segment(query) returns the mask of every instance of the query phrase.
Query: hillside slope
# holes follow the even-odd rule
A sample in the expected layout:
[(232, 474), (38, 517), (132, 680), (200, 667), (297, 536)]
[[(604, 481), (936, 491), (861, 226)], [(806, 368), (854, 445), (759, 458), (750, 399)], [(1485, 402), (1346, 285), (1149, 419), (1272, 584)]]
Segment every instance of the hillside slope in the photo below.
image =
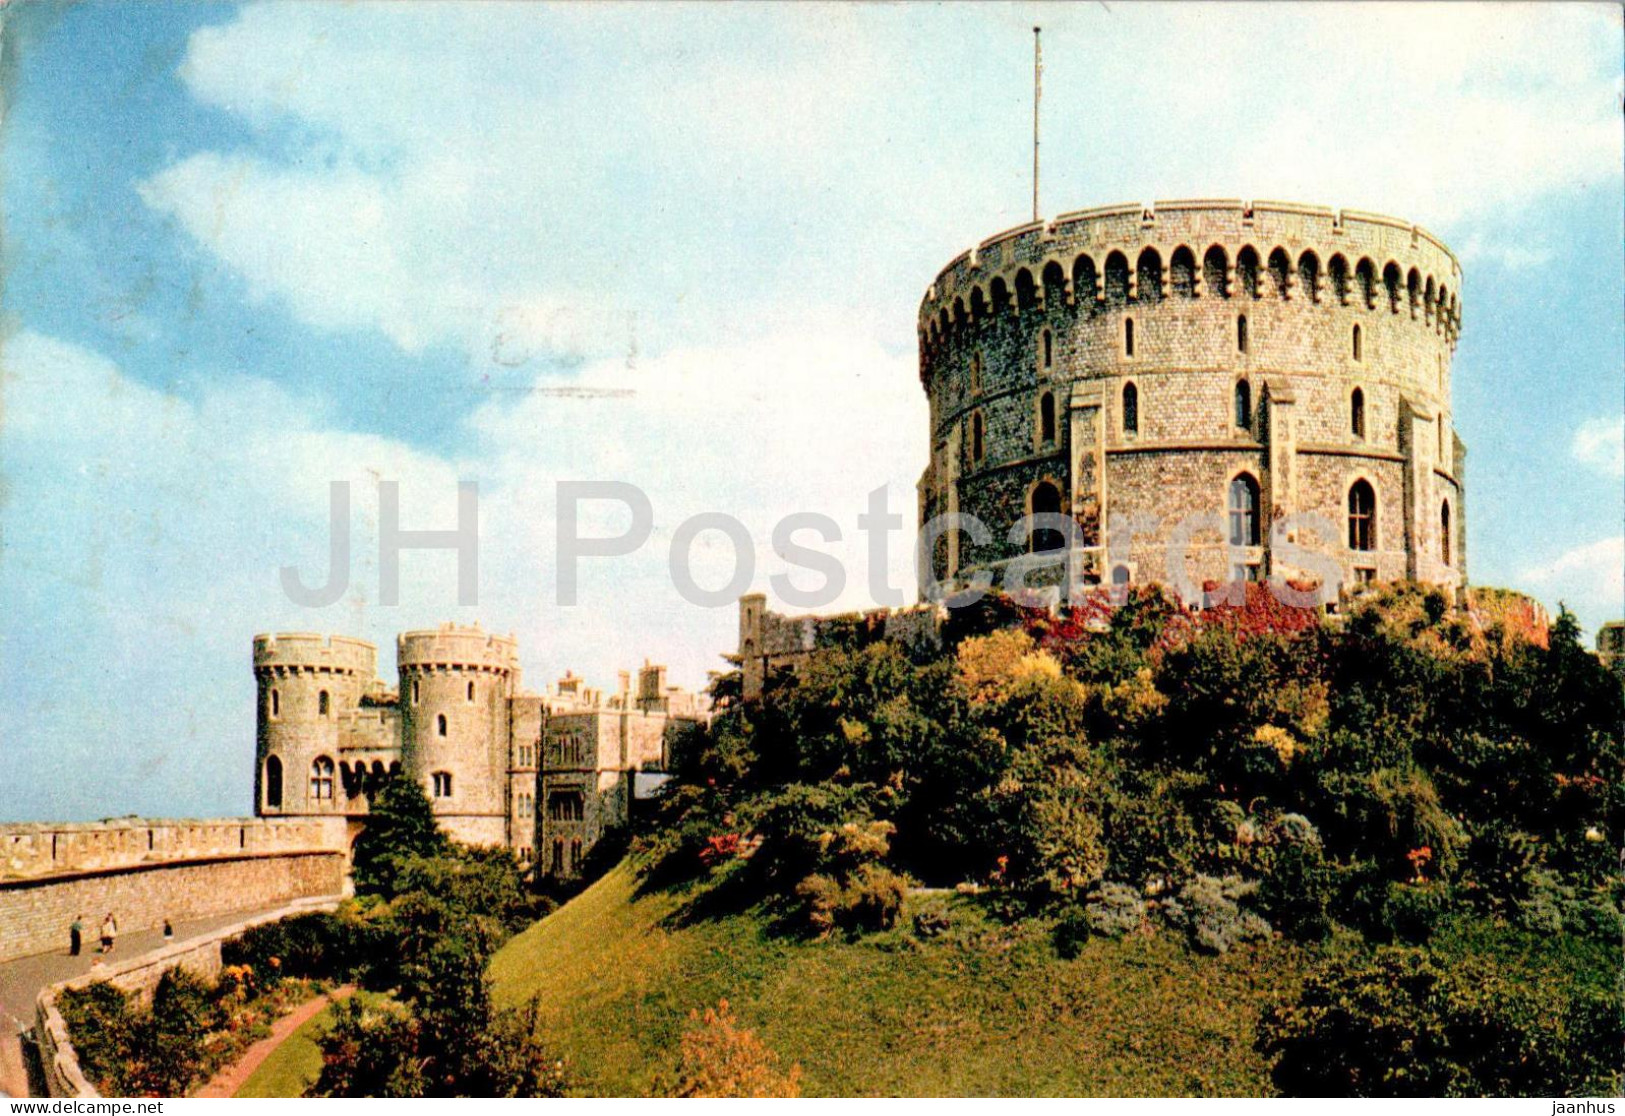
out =
[(1309, 957), (1301, 948), (1279, 941), (1213, 958), (1193, 954), (1167, 933), (1115, 941), (1091, 940), (1076, 959), (1060, 961), (1039, 925), (1003, 926), (962, 896), (911, 896), (911, 911), (933, 907), (949, 914), (951, 930), (926, 942), (904, 929), (856, 942), (805, 943), (766, 936), (760, 920), (748, 914), (683, 924), (671, 895), (639, 895), (632, 870), (624, 863), (563, 908), (509, 942), (491, 962), (498, 1002), (519, 1007), (536, 997), (544, 1034), (568, 1063), (578, 1092), (599, 1095), (645, 1095), (670, 1079), (687, 1013), (725, 998), (786, 1062), (800, 1062), (807, 1095), (1269, 1095), (1268, 1068), (1251, 1047), (1258, 1014), (1294, 995)]

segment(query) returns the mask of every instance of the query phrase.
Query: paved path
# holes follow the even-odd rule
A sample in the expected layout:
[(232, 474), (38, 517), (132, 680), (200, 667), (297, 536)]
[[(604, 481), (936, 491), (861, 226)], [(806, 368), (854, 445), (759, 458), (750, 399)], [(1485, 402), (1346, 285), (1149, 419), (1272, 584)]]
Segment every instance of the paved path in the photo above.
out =
[[(115, 963), (130, 960), (165, 944), (160, 928), (120, 933), (113, 953), (105, 956), (95, 952), (96, 940), (89, 941), (87, 950), (77, 957), (69, 956), (66, 948), (67, 928), (63, 928), (64, 947), (59, 951), (0, 962), (0, 1092), (15, 1097), (28, 1095), (28, 1086), (18, 1033), (33, 1028), (35, 1002), (42, 988), (89, 972), (98, 962)], [(181, 941), (287, 905), (282, 903), (253, 907), (227, 914), (174, 923), (174, 941)], [(87, 917), (86, 922), (90, 934), (96, 933), (100, 921)]]
[(332, 1002), (344, 1000), (354, 993), (355, 985), (344, 985), (327, 994), (320, 995), (304, 1003), (276, 1021), (267, 1037), (251, 1045), (238, 1060), (221, 1071), (192, 1096), (203, 1098), (232, 1098), (258, 1067), (301, 1026)]

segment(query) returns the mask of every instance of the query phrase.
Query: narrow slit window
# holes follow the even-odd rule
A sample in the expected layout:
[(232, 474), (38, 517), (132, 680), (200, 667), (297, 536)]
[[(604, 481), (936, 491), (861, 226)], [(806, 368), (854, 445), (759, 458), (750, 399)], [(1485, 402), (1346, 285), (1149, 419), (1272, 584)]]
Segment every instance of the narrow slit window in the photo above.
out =
[(1244, 314), (1237, 317), (1237, 325), (1236, 340), (1238, 353), (1245, 354), (1249, 351), (1248, 319)]
[(1125, 317), (1123, 329), (1123, 338), (1124, 356), (1132, 358), (1135, 354), (1135, 324), (1132, 317)]

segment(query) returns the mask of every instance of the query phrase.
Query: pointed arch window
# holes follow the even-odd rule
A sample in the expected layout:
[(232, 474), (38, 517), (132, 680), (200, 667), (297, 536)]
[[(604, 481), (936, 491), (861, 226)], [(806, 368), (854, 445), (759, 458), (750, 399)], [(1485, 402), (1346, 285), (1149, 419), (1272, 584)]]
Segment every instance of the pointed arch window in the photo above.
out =
[(1355, 482), (1350, 488), (1348, 498), (1349, 549), (1360, 552), (1370, 552), (1376, 549), (1376, 503), (1373, 489), (1369, 483), (1363, 479)]
[(1229, 541), (1232, 546), (1260, 546), (1260, 526), (1259, 522), (1260, 492), (1258, 483), (1251, 475), (1245, 473), (1237, 475), (1231, 482), (1229, 489)]
[(1251, 427), (1253, 416), (1252, 400), (1249, 380), (1243, 379), (1237, 381), (1234, 390), (1234, 420), (1237, 427), (1247, 429)]
[(335, 766), (333, 761), (325, 756), (320, 756), (312, 764), (310, 784), (311, 798), (318, 801), (331, 801), (334, 796), (334, 778)]
[(265, 764), (265, 805), (269, 808), (281, 808), (283, 799), (283, 765), (279, 757), (273, 755), (267, 758)]
[(1133, 382), (1129, 382), (1122, 388), (1122, 428), (1125, 433), (1133, 434), (1139, 431), (1139, 423), (1138, 392), (1136, 386)]
[(1365, 410), (1365, 402), (1362, 388), (1357, 387), (1352, 390), (1350, 398), (1350, 427), (1352, 435), (1356, 438), (1364, 439), (1366, 431)]

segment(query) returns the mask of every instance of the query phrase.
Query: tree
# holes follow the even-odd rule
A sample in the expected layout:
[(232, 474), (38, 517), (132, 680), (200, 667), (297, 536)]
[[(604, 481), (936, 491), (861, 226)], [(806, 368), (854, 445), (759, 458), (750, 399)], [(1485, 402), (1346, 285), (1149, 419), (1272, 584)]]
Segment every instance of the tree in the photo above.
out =
[(401, 860), (412, 857), (433, 857), (443, 855), (448, 849), (447, 838), (436, 822), (429, 802), (420, 784), (408, 776), (397, 774), (386, 781), (374, 798), (363, 829), (354, 846), (352, 871), (358, 893), (393, 897), (400, 889), (398, 878)]

